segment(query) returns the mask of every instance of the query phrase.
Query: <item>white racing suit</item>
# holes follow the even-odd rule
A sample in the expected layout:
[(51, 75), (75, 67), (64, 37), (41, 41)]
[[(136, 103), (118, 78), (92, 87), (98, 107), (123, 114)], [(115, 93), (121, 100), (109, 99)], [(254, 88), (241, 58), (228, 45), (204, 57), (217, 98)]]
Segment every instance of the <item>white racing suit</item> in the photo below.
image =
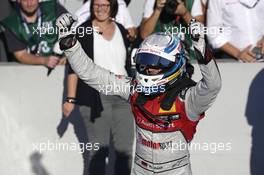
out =
[[(196, 85), (191, 87), (185, 91), (184, 98), (177, 97), (174, 108), (174, 112), (181, 111), (179, 117), (181, 120), (172, 123), (168, 126), (169, 130), (165, 130), (160, 125), (156, 125), (145, 118), (137, 114), (132, 104), (133, 113), (134, 113), (137, 125), (136, 130), (137, 140), (134, 167), (132, 170), (132, 175), (152, 175), (156, 174), (161, 175), (192, 175), (190, 164), (188, 147), (179, 150), (179, 145), (188, 144), (191, 140), (195, 132), (195, 128), (203, 113), (205, 111), (212, 105), (221, 87), (221, 78), (216, 64), (214, 60), (212, 60), (207, 64), (200, 64), (200, 69), (203, 77)], [(80, 44), (77, 42), (73, 47), (65, 51), (65, 53), (71, 66), (75, 72), (83, 81), (102, 93), (109, 95), (117, 95), (133, 103), (133, 99), (135, 92), (133, 90), (133, 82), (131, 78), (117, 76), (110, 72), (94, 64), (88, 57), (83, 50)], [(154, 105), (153, 110), (157, 110), (156, 114), (163, 111), (158, 111)], [(189, 130), (187, 125), (192, 125)], [(180, 125), (183, 127), (176, 126), (174, 125)]]

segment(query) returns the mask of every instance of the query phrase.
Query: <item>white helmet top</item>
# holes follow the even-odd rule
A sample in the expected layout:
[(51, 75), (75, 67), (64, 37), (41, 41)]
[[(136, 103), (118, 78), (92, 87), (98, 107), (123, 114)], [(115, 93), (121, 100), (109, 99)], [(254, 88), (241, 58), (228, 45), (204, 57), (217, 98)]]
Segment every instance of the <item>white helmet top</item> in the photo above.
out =
[[(137, 91), (145, 93), (145, 95), (149, 95), (161, 92), (164, 92), (166, 88), (175, 82), (178, 78), (182, 76), (185, 71), (185, 64), (186, 60), (185, 59), (184, 50), (180, 39), (175, 37), (170, 34), (164, 33), (155, 33), (146, 38), (142, 43), (136, 53), (134, 58), (135, 60), (137, 72), (136, 76), (137, 86)], [(157, 74), (153, 75), (148, 73), (149, 68), (162, 70)]]

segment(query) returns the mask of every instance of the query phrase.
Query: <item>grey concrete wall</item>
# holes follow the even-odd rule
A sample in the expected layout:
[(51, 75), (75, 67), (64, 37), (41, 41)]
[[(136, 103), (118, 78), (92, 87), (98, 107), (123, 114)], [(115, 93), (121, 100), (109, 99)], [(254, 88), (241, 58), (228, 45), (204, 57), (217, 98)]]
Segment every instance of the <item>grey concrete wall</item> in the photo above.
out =
[[(69, 127), (64, 137), (60, 139), (56, 132), (56, 128), (61, 118), (61, 108), (64, 72), (64, 67), (56, 67), (49, 77), (46, 76), (47, 72), (46, 68), (38, 66), (8, 65), (0, 65), (0, 124), (0, 174), (3, 175), (12, 175), (16, 174), (23, 175), (74, 175), (72, 174), (81, 175), (82, 169), (82, 163), (81, 154), (76, 151), (68, 149), (60, 149), (52, 148), (52, 144), (61, 143), (77, 144), (78, 142), (73, 132), (72, 126)], [(43, 151), (41, 155), (37, 154), (35, 145), (50, 145), (49, 150)], [(36, 173), (33, 168), (38, 169)]]
[[(64, 138), (59, 139), (56, 133), (56, 127), (61, 117), (61, 102), (62, 96), (64, 67), (57, 67), (48, 78), (46, 75), (46, 69), (39, 66), (5, 65), (0, 65), (0, 155), (0, 175), (34, 175), (32, 168), (32, 156), (37, 162), (37, 166), (43, 167), (47, 171), (49, 175), (56, 175), (60, 174), (69, 175), (81, 175), (82, 169), (82, 162), (81, 155), (76, 151), (43, 151), (41, 160), (33, 149), (33, 144), (42, 142), (46, 143), (49, 141), (55, 143), (65, 142), (68, 143), (78, 143), (71, 127), (70, 126)], [(206, 117), (199, 123), (195, 137), (192, 143), (201, 144), (191, 151), (192, 167), (194, 175), (221, 175), (225, 174), (236, 175), (261, 175), (257, 172), (261, 169), (262, 163), (258, 164), (262, 160), (263, 154), (263, 123), (264, 114), (263, 105), (264, 93), (263, 89), (264, 81), (264, 74), (263, 63), (257, 64), (229, 63), (219, 63), (219, 68), (221, 72), (223, 83), (223, 87), (213, 107), (206, 113)], [(195, 64), (195, 74), (194, 78), (197, 80), (201, 77), (198, 66)]]

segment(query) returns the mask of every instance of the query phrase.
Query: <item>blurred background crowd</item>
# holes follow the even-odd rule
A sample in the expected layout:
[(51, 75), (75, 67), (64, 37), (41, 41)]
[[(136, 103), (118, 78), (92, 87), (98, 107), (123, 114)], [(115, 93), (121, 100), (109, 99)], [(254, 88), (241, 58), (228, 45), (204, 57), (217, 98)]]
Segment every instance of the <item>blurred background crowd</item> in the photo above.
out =
[[(263, 51), (264, 33), (263, 28), (264, 24), (262, 11), (264, 4), (262, 0), (217, 0), (213, 1), (201, 0), (144, 0), (144, 2), (139, 2), (137, 13), (141, 18), (140, 22), (136, 21), (131, 15), (129, 7), (131, 0), (116, 0), (117, 10), (116, 14), (110, 16), (112, 20), (120, 24), (126, 29), (128, 42), (128, 52), (139, 45), (141, 41), (152, 33), (160, 31), (169, 32), (181, 37), (185, 44), (185, 47), (191, 60), (193, 56), (190, 35), (185, 31), (188, 24), (192, 18), (204, 23), (208, 41), (214, 50), (217, 58), (229, 58), (244, 62), (253, 62), (260, 58)], [(33, 3), (40, 3), (40, 6), (46, 6), (47, 0), (32, 1), (18, 0), (2, 0), (1, 5), (0, 18), (1, 24), (0, 57), (1, 61), (15, 61), (26, 64), (38, 64), (53, 68), (57, 65), (66, 63), (65, 59), (61, 59), (53, 48), (56, 41), (56, 35), (50, 35), (38, 37), (38, 34), (32, 34), (38, 27), (49, 26), (53, 24), (49, 21), (45, 22), (47, 13), (40, 10), (35, 11), (38, 5)], [(65, 0), (54, 1), (49, 5), (48, 15), (51, 21), (56, 19), (60, 14), (68, 10), (75, 13), (78, 17), (78, 26), (92, 18), (90, 0), (76, 1), (75, 9), (69, 7), (69, 3)], [(43, 18), (40, 25), (38, 16)], [(14, 15), (14, 11), (18, 12), (18, 16)], [(27, 15), (34, 15), (28, 19)], [(104, 9), (104, 6), (100, 6), (99, 9)], [(37, 54), (38, 57), (32, 56)], [(34, 14), (26, 14), (28, 13), (36, 13)], [(100, 30), (103, 30), (101, 26)]]

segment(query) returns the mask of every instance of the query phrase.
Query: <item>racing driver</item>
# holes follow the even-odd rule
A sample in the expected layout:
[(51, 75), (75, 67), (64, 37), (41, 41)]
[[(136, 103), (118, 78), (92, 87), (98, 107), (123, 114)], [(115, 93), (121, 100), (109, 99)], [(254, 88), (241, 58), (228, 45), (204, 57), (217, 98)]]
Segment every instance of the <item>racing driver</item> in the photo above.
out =
[(191, 79), (186, 70), (186, 56), (180, 39), (165, 33), (156, 33), (151, 35), (144, 40), (135, 54), (134, 59), (136, 66), (136, 78), (122, 77), (114, 74), (94, 64), (85, 53), (71, 30), (76, 22), (71, 14), (64, 14), (57, 19), (56, 24), (60, 31), (59, 37), (61, 50), (64, 50), (70, 64), (77, 75), (86, 83), (97, 90), (108, 95), (117, 95), (130, 102), (136, 124), (136, 147), (134, 165), (131, 174), (136, 175), (192, 175), (190, 163), (190, 157), (188, 147), (181, 147), (178, 145), (189, 144), (193, 138), (198, 122), (205, 116), (204, 112), (211, 106), (215, 99), (221, 88), (221, 77), (215, 61), (211, 53), (205, 44), (204, 35), (200, 32), (198, 36), (196, 31), (201, 31), (202, 24), (195, 22), (190, 24), (191, 33), (196, 33), (194, 43), (194, 47), (201, 72), (202, 78), (199, 82), (195, 82)]

